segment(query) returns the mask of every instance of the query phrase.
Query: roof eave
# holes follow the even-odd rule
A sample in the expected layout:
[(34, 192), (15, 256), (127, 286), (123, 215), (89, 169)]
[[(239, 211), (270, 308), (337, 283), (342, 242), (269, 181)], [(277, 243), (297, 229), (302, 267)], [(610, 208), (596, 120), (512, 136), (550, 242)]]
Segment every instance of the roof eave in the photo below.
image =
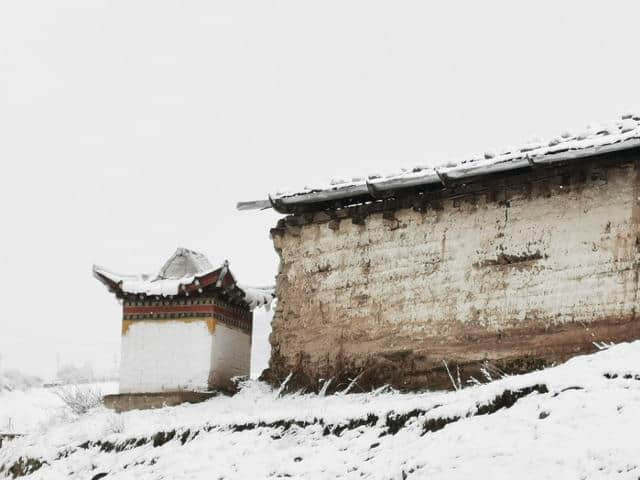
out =
[(121, 282), (118, 282), (108, 276), (107, 271), (101, 267), (97, 265), (93, 265), (92, 270), (93, 276), (107, 287), (109, 291), (117, 295), (122, 293), (121, 286)]
[(640, 146), (640, 137), (634, 136), (619, 142), (576, 149), (569, 148), (565, 150), (556, 152), (548, 152), (536, 155), (533, 151), (531, 155), (525, 153), (517, 157), (501, 162), (482, 162), (458, 165), (454, 167), (445, 167), (433, 169), (426, 169), (416, 174), (409, 173), (405, 175), (392, 178), (368, 178), (364, 183), (331, 190), (321, 190), (287, 196), (283, 196), (273, 199), (249, 202), (241, 202), (237, 204), (238, 210), (248, 210), (273, 208), (280, 213), (294, 213), (297, 207), (306, 207), (314, 205), (353, 198), (363, 202), (372, 201), (384, 196), (384, 192), (402, 190), (408, 188), (438, 184), (447, 187), (447, 180), (456, 181), (503, 172), (516, 170), (534, 165), (542, 166), (560, 162), (579, 159), (607, 153), (632, 149)]

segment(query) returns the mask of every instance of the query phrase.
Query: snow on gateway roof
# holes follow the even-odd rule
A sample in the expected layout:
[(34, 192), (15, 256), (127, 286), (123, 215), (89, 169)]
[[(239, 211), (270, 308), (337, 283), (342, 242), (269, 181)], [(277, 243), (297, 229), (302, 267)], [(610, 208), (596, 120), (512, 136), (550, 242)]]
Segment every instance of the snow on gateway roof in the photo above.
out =
[(145, 274), (133, 275), (119, 274), (97, 265), (93, 265), (93, 273), (95, 277), (114, 291), (126, 294), (154, 296), (174, 296), (191, 292), (203, 287), (208, 280), (222, 288), (236, 288), (242, 292), (244, 301), (248, 304), (251, 310), (261, 306), (269, 308), (274, 297), (274, 289), (270, 287), (249, 287), (237, 283), (234, 276), (229, 269), (229, 265), (226, 260), (220, 267), (213, 267), (205, 255), (195, 251), (180, 247), (176, 251), (163, 266), (157, 275), (149, 275)]
[(582, 131), (577, 133), (566, 131), (548, 141), (534, 140), (517, 148), (509, 147), (437, 166), (417, 166), (387, 175), (369, 175), (365, 177), (355, 177), (350, 180), (334, 179), (327, 184), (304, 188), (300, 190), (282, 190), (270, 195), (268, 200), (263, 200), (237, 203), (237, 209), (244, 210), (285, 207), (296, 205), (311, 204), (366, 195), (375, 198), (377, 192), (430, 184), (445, 183), (446, 179), (456, 180), (525, 167), (535, 164), (542, 165), (640, 146), (640, 116), (630, 113), (621, 116), (618, 120), (603, 124), (592, 124)]

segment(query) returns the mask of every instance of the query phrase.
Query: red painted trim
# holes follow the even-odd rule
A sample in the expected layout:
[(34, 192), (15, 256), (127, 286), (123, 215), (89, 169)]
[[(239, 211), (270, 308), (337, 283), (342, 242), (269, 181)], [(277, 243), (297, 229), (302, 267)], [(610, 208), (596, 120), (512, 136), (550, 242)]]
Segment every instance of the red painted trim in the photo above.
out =
[(124, 306), (124, 315), (140, 315), (160, 313), (207, 313), (209, 314), (213, 312), (213, 305), (166, 305), (162, 306)]
[(195, 285), (195, 281), (184, 285), (184, 289), (189, 293), (197, 292), (199, 288), (204, 288), (217, 282), (221, 272), (221, 268), (215, 271), (198, 278), (199, 285)]
[(249, 314), (243, 315), (236, 311), (216, 305), (208, 304), (203, 305), (194, 304), (190, 305), (169, 305), (147, 306), (124, 306), (124, 315), (142, 315), (165, 314), (194, 313), (200, 313), (210, 315), (217, 313), (233, 318), (241, 320), (247, 320)]

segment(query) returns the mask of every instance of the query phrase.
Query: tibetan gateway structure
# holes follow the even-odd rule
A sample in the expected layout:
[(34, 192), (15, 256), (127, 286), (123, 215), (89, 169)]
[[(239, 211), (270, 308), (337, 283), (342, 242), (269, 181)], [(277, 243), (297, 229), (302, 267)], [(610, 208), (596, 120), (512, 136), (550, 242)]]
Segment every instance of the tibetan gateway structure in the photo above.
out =
[(252, 326), (252, 310), (259, 306), (269, 306), (274, 294), (268, 289), (257, 289), (239, 285), (226, 262), (215, 269), (204, 255), (180, 247), (155, 276), (117, 274), (98, 266), (93, 267), (94, 276), (108, 287), (123, 304), (120, 379), (120, 395), (105, 397), (105, 403), (118, 409), (141, 408), (201, 400), (210, 397), (212, 391), (231, 389), (233, 376), (249, 376)]
[(285, 215), (270, 232), (281, 261), (276, 288), (278, 302), (272, 325), (270, 366), (263, 377), (277, 383), (292, 372), (291, 385), (317, 388), (321, 379), (333, 379), (334, 385), (354, 379), (363, 390), (386, 383), (402, 389), (452, 387), (444, 362), (456, 379), (458, 367), (463, 382), (470, 377), (481, 378), (479, 371), (485, 361), (505, 372), (521, 372), (549, 365), (595, 349), (599, 342), (617, 342), (640, 338), (639, 299), (640, 257), (640, 117), (629, 114), (604, 125), (593, 125), (577, 133), (566, 132), (548, 141), (535, 141), (517, 148), (508, 148), (440, 166), (416, 166), (388, 176), (373, 175), (270, 196), (268, 200), (238, 204), (240, 210), (272, 208)]

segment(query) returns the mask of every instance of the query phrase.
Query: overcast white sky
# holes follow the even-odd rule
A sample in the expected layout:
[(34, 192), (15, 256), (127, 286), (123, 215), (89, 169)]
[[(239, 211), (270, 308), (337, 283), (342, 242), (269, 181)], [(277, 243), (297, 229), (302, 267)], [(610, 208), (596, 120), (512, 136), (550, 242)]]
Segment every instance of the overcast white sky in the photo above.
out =
[(3, 365), (43, 375), (53, 375), (58, 354), (63, 362), (91, 361), (97, 369), (107, 369), (119, 354), (120, 306), (91, 275), (92, 262), (125, 272), (155, 272), (178, 245), (201, 250), (215, 262), (227, 258), (241, 283), (272, 284), (278, 263), (267, 232), (277, 219), (274, 213), (236, 212), (235, 201), (257, 199), (283, 185), (300, 186), (330, 177), (382, 172), (413, 164), (438, 163), (464, 154), (525, 141), (535, 134), (547, 136), (640, 107), (640, 3), (636, 1), (485, 1), (194, 1), (0, 0), (0, 300), (0, 349)]

